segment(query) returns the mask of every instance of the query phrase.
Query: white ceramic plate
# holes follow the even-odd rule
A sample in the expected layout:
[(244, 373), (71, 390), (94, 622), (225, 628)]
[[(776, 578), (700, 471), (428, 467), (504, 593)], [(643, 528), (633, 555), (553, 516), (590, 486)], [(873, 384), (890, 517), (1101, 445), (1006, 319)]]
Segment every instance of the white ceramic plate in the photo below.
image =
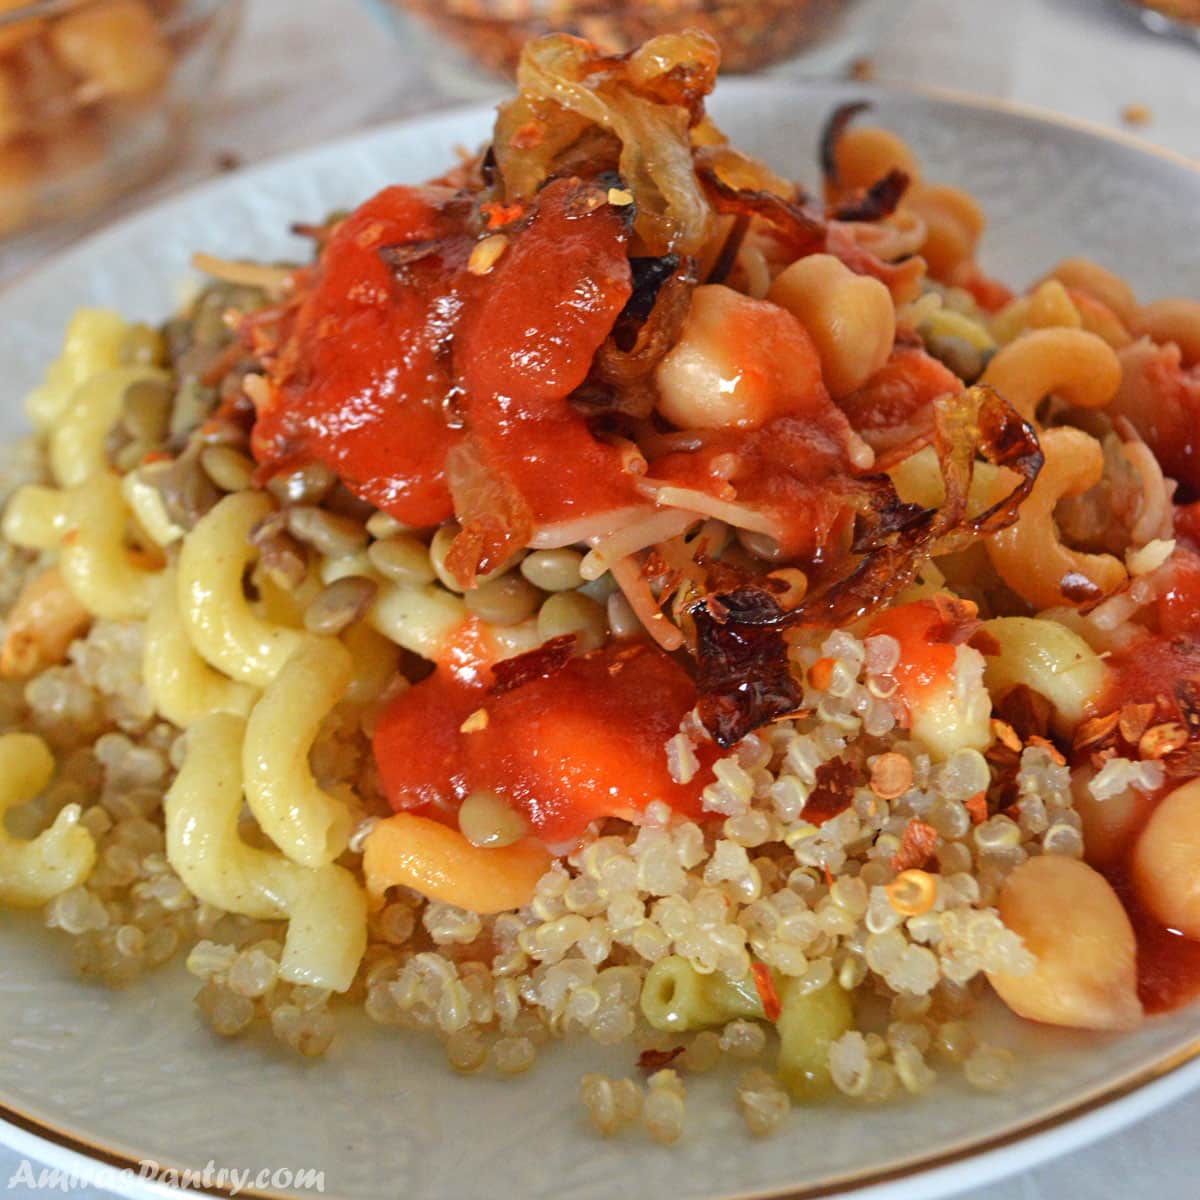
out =
[[(516, 1082), (456, 1078), (444, 1068), (440, 1048), (411, 1036), (350, 1024), (324, 1062), (300, 1063), (265, 1037), (222, 1042), (199, 1027), (189, 1000), (195, 984), (177, 966), (118, 994), (76, 982), (64, 947), (29, 918), (4, 914), (0, 919), (0, 1112), (9, 1119), (0, 1132), (15, 1148), (71, 1169), (86, 1155), (120, 1165), (147, 1159), (177, 1166), (324, 1171), (325, 1194), (350, 1198), (402, 1195), (408, 1200), (518, 1200), (845, 1195), (931, 1198), (1032, 1164), (1125, 1125), (1200, 1083), (1196, 1009), (1150, 1020), (1134, 1035), (1110, 1039), (1026, 1026), (997, 1013), (998, 1034), (1020, 1054), (1020, 1084), (1007, 1095), (981, 1095), (947, 1081), (924, 1101), (868, 1110), (836, 1105), (794, 1113), (785, 1135), (751, 1143), (731, 1103), (729, 1079), (690, 1080), (685, 1140), (669, 1151), (636, 1136), (605, 1142), (590, 1133), (575, 1093), (584, 1068), (626, 1074), (633, 1066), (631, 1051), (574, 1044), (544, 1054), (532, 1074)], [(930, 177), (967, 185), (992, 218), (983, 261), (999, 277), (1023, 285), (1066, 254), (1089, 253), (1127, 276), (1144, 297), (1195, 291), (1200, 230), (1200, 172), (1179, 159), (1147, 152), (1130, 141), (991, 107), (847, 84), (795, 85), (773, 82), (723, 84), (713, 110), (736, 141), (785, 171), (814, 180), (816, 134), (831, 105), (873, 95), (881, 120), (915, 144)], [(145, 212), (87, 241), (0, 295), (0, 418), (4, 434), (21, 429), (20, 399), (52, 358), (68, 316), (78, 304), (107, 304), (140, 318), (162, 319), (184, 287), (193, 250), (271, 259), (305, 252), (287, 226), (355, 203), (388, 181), (417, 180), (442, 171), (456, 143), (475, 144), (487, 135), (489, 113), (476, 108), (374, 132), (221, 180)], [(162, 1193), (128, 1177), (119, 1186), (130, 1196)]]

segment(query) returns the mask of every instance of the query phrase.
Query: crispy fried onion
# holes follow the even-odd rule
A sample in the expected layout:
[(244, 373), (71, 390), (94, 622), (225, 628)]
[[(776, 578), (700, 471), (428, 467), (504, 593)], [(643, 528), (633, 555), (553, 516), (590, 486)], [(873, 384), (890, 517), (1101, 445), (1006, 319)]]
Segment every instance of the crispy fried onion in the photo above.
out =
[(714, 166), (701, 162), (695, 171), (717, 212), (725, 214), (758, 216), (770, 225), (774, 236), (790, 260), (823, 250), (825, 244), (827, 228), (823, 218), (805, 203), (786, 198), (768, 190), (737, 187), (724, 179)]
[(833, 219), (846, 222), (871, 222), (881, 220), (894, 212), (910, 183), (910, 176), (902, 169), (894, 168), (866, 188), (838, 203), (830, 214)]
[[(874, 512), (859, 515), (849, 570), (787, 611), (760, 581), (745, 582), (729, 591), (712, 591), (690, 607), (695, 630), (701, 720), (719, 745), (731, 746), (755, 728), (798, 708), (801, 691), (789, 668), (784, 630), (797, 626), (829, 628), (845, 625), (885, 606), (911, 581), (922, 561), (931, 555), (954, 552), (980, 536), (1012, 525), (1044, 462), (1034, 431), (1005, 400), (990, 388), (978, 386), (935, 400), (933, 441), (940, 464), (946, 499), (939, 509), (921, 509), (901, 503), (884, 479), (876, 479)], [(976, 517), (967, 516), (967, 500), (977, 456), (1015, 471), (1020, 480), (1009, 495)]]
[(872, 107), (870, 101), (857, 101), (840, 105), (833, 110), (823, 128), (820, 140), (819, 156), (821, 169), (828, 186), (836, 191), (841, 185), (836, 156), (837, 145), (846, 128), (856, 116)]
[(451, 544), (446, 559), (447, 568), (465, 589), (474, 586), (477, 576), (487, 574), (499, 568), (521, 547), (527, 544), (533, 529), (533, 516), (527, 502), (507, 476), (495, 470), (486, 462), (482, 448), (473, 438), (469, 437), (447, 452), (445, 469), (454, 507), (461, 529)]
[(517, 73), (519, 96), (500, 107), (494, 141), (495, 157), (508, 201), (529, 199), (551, 174), (560, 173), (560, 163), (578, 144), (592, 142), (599, 153), (610, 153), (613, 138), (618, 144), (619, 173), (631, 188), (638, 207), (635, 229), (650, 254), (697, 253), (707, 240), (712, 214), (693, 170), (690, 130), (703, 116), (703, 101), (715, 81), (720, 50), (707, 34), (693, 32), (655, 37), (627, 55), (605, 56), (584, 39), (561, 34), (530, 40), (523, 50)]

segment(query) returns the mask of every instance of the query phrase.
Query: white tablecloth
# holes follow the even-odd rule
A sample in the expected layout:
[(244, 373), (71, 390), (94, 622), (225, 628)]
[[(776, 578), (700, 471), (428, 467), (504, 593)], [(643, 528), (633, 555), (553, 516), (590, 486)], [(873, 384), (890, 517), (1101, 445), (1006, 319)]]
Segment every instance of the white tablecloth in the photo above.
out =
[[(1120, 129), (1125, 106), (1145, 105), (1152, 118), (1136, 132), (1150, 141), (1200, 160), (1200, 53), (1190, 45), (1143, 34), (1108, 0), (891, 0), (904, 8), (887, 40), (872, 56), (877, 78), (958, 89), (1027, 103)], [(244, 163), (314, 143), (372, 123), (433, 108), (446, 101), (356, 0), (248, 0), (246, 25), (226, 75), (196, 131), (192, 145), (168, 177), (122, 207), (135, 207), (212, 174), (221, 156), (231, 153)], [(961, 1200), (1196, 1200), (1200, 1160), (1195, 1131), (1200, 1125), (1199, 1094), (1115, 1137), (1017, 1177), (969, 1193)], [(0, 250), (0, 281), (31, 265), (56, 239), (45, 239), (35, 248)], [(21, 1158), (0, 1147), (0, 1190), (16, 1175)], [(102, 1200), (102, 1193), (87, 1189), (73, 1194), (81, 1200)], [(8, 1194), (25, 1196), (24, 1185), (17, 1184)]]

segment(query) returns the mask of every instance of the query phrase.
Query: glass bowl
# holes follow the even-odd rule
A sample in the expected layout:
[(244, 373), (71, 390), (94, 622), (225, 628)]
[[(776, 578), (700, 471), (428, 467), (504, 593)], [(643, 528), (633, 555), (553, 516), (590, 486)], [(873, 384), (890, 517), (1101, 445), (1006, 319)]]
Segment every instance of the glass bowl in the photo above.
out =
[(0, 0), (0, 238), (51, 222), (78, 218), (161, 170), (182, 143), (187, 121), (195, 104), (210, 90), (238, 22), (242, 0)]
[(886, 0), (368, 0), (446, 90), (467, 95), (495, 89), (497, 79), (513, 77), (523, 42), (551, 31), (579, 35), (613, 52), (622, 52), (657, 34), (698, 27), (714, 36), (722, 48), (722, 73), (750, 73), (790, 59), (812, 74), (832, 73), (871, 49), (885, 22), (899, 6)]

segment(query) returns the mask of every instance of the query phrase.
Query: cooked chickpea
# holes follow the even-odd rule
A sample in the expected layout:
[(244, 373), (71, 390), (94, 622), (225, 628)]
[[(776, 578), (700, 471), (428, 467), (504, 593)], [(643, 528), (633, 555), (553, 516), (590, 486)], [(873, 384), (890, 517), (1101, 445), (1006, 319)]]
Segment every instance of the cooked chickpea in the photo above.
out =
[(888, 360), (895, 338), (895, 311), (889, 290), (880, 280), (854, 274), (839, 259), (827, 254), (814, 254), (798, 260), (780, 274), (767, 294), (769, 300), (787, 309), (801, 322), (817, 347), (826, 386), (835, 398), (856, 390)]
[(1091, 865), (1102, 868), (1118, 863), (1125, 855), (1152, 804), (1151, 798), (1139, 790), (1132, 788), (1101, 800), (1093, 796), (1086, 783), (1092, 773), (1086, 770), (1072, 773), (1072, 790), (1075, 808), (1080, 817), (1087, 859)]
[(796, 410), (820, 392), (820, 360), (807, 333), (794, 317), (776, 304), (753, 299), (721, 285), (707, 285), (696, 288), (680, 340), (656, 367), (660, 414), (682, 429), (756, 429), (777, 415)]
[(1193, 780), (1173, 791), (1158, 804), (1136, 843), (1132, 860), (1133, 880), (1139, 899), (1161, 923), (1191, 938), (1200, 938), (1200, 780)]
[(976, 246), (985, 224), (984, 214), (975, 200), (962, 189), (947, 186), (917, 184), (909, 189), (903, 200), (904, 208), (920, 217), (926, 227), (926, 235), (919, 254), (926, 260), (931, 275), (937, 278), (947, 278), (956, 266), (973, 258)]
[(59, 61), (82, 77), (103, 95), (131, 98), (146, 96), (162, 85), (170, 69), (171, 55), (150, 10), (142, 0), (109, 0), (105, 3), (92, 4), (66, 14), (51, 25), (48, 42)]
[(1143, 1013), (1137, 992), (1136, 945), (1133, 929), (1118, 896), (1101, 874), (1076, 859), (1048, 854), (1028, 860), (1009, 874), (998, 899), (998, 909), (1005, 926), (1022, 937), (1026, 948), (1037, 958), (1031, 974), (988, 973), (989, 981), (1004, 1002), (1020, 1016), (1045, 1023), (1085, 1029), (1116, 1030), (1132, 1028), (1140, 1022)]

